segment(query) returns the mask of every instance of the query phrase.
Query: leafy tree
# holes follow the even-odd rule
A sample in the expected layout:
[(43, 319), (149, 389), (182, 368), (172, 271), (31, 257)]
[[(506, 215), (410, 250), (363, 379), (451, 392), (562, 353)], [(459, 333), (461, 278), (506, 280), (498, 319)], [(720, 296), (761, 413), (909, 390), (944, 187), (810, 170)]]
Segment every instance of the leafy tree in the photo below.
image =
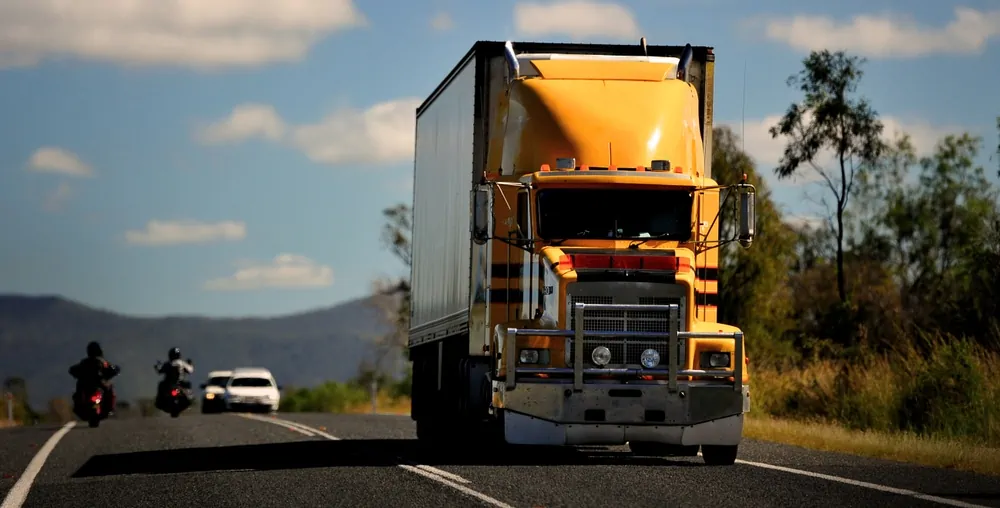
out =
[[(791, 176), (805, 165), (815, 170), (835, 197), (836, 269), (838, 294), (842, 304), (847, 303), (848, 299), (844, 268), (845, 211), (848, 205), (856, 173), (859, 169), (876, 165), (881, 155), (884, 144), (881, 139), (883, 127), (875, 112), (865, 99), (850, 98), (863, 74), (860, 67), (864, 60), (846, 55), (843, 51), (834, 53), (825, 50), (813, 52), (803, 60), (803, 71), (789, 77), (787, 82), (789, 86), (797, 85), (804, 95), (802, 103), (793, 103), (776, 126), (769, 129), (772, 137), (785, 136), (790, 138), (779, 165), (774, 171), (781, 179)], [(833, 168), (824, 167), (817, 159), (825, 149), (832, 151), (834, 156)]]
[[(786, 357), (794, 353), (782, 335), (789, 327), (791, 296), (788, 291), (789, 268), (794, 258), (795, 234), (783, 221), (764, 181), (757, 172), (749, 155), (739, 148), (737, 135), (728, 127), (720, 126), (714, 128), (712, 154), (713, 177), (722, 184), (735, 183), (746, 173), (748, 181), (757, 188), (756, 211), (758, 236), (752, 249), (743, 249), (731, 244), (722, 247), (720, 254), (720, 321), (738, 324), (747, 334), (755, 356), (765, 362), (780, 356)], [(732, 238), (737, 226), (733, 206), (723, 206), (720, 212), (720, 238)], [(729, 204), (733, 203), (735, 196), (730, 196)], [(719, 198), (725, 199), (725, 193)]]

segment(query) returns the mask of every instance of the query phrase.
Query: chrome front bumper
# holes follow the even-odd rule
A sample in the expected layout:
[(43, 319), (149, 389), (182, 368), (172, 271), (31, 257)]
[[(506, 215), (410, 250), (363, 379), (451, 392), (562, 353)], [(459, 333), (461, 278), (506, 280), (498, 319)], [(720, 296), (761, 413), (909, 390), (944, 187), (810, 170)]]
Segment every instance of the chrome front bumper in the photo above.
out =
[[(749, 388), (743, 384), (743, 333), (679, 332), (679, 305), (601, 305), (576, 303), (575, 330), (497, 328), (497, 333), (502, 335), (502, 353), (506, 376), (493, 386), (501, 396), (507, 442), (522, 444), (623, 444), (630, 440), (659, 442), (673, 444), (738, 444), (742, 434), (743, 413), (749, 411)], [(667, 339), (669, 352), (666, 368), (584, 368), (584, 347), (574, 347), (573, 368), (517, 367), (516, 339), (518, 335), (569, 337), (577, 344), (584, 344), (584, 337)], [(669, 332), (588, 332), (583, 329), (583, 314), (588, 310), (668, 311), (670, 317)], [(736, 341), (731, 370), (687, 370), (680, 367), (679, 344), (692, 338), (730, 338)], [(679, 375), (715, 379), (704, 381), (678, 381)], [(639, 380), (642, 375), (667, 376), (666, 381)], [(599, 376), (632, 377), (627, 383), (621, 380), (592, 379)], [(572, 380), (559, 382), (554, 376), (572, 376)], [(536, 374), (550, 374), (548, 379), (537, 379)]]

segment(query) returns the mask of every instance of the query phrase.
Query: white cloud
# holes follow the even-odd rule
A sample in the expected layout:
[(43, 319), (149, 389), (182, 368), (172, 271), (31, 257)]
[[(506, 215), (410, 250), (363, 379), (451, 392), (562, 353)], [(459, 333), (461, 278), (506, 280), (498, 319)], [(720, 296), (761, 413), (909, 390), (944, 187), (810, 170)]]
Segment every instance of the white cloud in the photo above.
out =
[(246, 235), (246, 226), (244, 222), (230, 221), (224, 221), (213, 223), (208, 223), (189, 220), (164, 221), (158, 220), (150, 220), (142, 230), (130, 230), (125, 232), (125, 240), (130, 244), (148, 246), (160, 246), (209, 242), (218, 241), (235, 241), (244, 239)]
[[(913, 58), (936, 54), (964, 54), (981, 53), (991, 38), (1000, 37), (1000, 10), (982, 11), (966, 7), (956, 7), (954, 11), (955, 17), (942, 28), (919, 24), (909, 15), (890, 14), (854, 16), (849, 22), (839, 22), (829, 17), (804, 15), (764, 20), (764, 33), (768, 39), (784, 43), (798, 50), (805, 51), (827, 49), (836, 50), (841, 49), (874, 57)], [(751, 21), (750, 25), (758, 25), (759, 21)]]
[(783, 218), (784, 222), (790, 227), (798, 231), (806, 231), (810, 230), (815, 231), (825, 226), (826, 220), (825, 218), (813, 215), (790, 215)]
[(28, 166), (31, 171), (39, 172), (54, 173), (77, 177), (89, 177), (94, 175), (93, 169), (88, 165), (82, 162), (76, 154), (58, 147), (41, 147), (33, 153), (28, 162)]
[(55, 212), (61, 209), (64, 204), (73, 196), (73, 188), (66, 182), (61, 182), (58, 187), (48, 194), (44, 203), (44, 208), (50, 212)]
[(403, 98), (376, 104), (365, 110), (350, 108), (336, 110), (313, 124), (289, 125), (278, 116), (270, 106), (255, 104), (237, 106), (228, 118), (201, 130), (196, 137), (204, 143), (234, 142), (257, 137), (281, 143), (299, 150), (315, 162), (330, 164), (355, 163), (388, 163), (412, 160), (414, 145), (415, 110), (422, 101), (417, 98)]
[[(769, 129), (780, 121), (781, 115), (771, 115), (761, 119), (748, 119), (742, 128), (740, 122), (720, 122), (732, 128), (737, 135), (745, 128), (743, 139), (747, 153), (753, 158), (761, 174), (767, 177), (772, 185), (777, 184), (773, 171), (782, 157), (787, 140), (781, 137), (772, 139)], [(918, 156), (932, 154), (939, 139), (949, 134), (959, 134), (968, 130), (959, 126), (933, 124), (925, 120), (887, 116), (879, 116), (884, 127), (882, 136), (888, 140), (894, 139), (897, 133), (906, 132), (910, 137)], [(817, 182), (821, 177), (806, 165), (798, 170), (796, 175), (780, 182), (796, 185)], [(826, 150), (817, 157), (817, 164), (828, 170), (832, 170), (833, 152)]]
[(432, 18), (430, 22), (431, 26), (434, 30), (441, 31), (446, 31), (451, 29), (455, 25), (450, 15), (446, 12), (440, 12)]
[(332, 32), (366, 24), (366, 19), (351, 0), (100, 0), (75, 1), (54, 0), (2, 0), (0, 4), (0, 63), (23, 66), (49, 58), (69, 56), (83, 59), (137, 65), (171, 65), (204, 68), (235, 66), (251, 66), (280, 61), (295, 61), (303, 58), (314, 44)]
[(249, 261), (242, 262), (236, 272), (230, 276), (209, 280), (204, 285), (204, 289), (212, 291), (238, 291), (271, 288), (289, 289), (294, 288), (318, 288), (332, 286), (333, 280), (333, 269), (301, 255), (282, 253), (269, 262), (264, 263)]
[(523, 2), (514, 5), (514, 20), (517, 31), (527, 36), (539, 36), (560, 35), (569, 37), (574, 40), (579, 40), (592, 37), (605, 37), (628, 40), (634, 39), (637, 44), (640, 37), (640, 29), (632, 12), (624, 6), (614, 3), (583, 0), (561, 0), (543, 4), (539, 3)]
[(205, 144), (220, 144), (240, 141), (256, 137), (274, 141), (280, 140), (285, 134), (286, 126), (275, 110), (273, 106), (261, 104), (249, 103), (235, 107), (227, 118), (198, 129), (197, 137)]

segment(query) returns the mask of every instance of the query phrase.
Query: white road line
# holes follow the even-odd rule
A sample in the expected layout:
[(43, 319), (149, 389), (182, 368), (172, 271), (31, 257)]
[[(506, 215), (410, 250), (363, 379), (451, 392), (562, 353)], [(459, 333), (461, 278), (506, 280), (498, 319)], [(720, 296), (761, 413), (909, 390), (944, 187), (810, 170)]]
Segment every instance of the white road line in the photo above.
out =
[(50, 437), (30, 462), (17, 481), (8, 493), (0, 507), (1, 508), (20, 508), (24, 503), (29, 493), (32, 483), (58, 442), (76, 425), (77, 421), (72, 421), (67, 423)]
[[(830, 475), (769, 464), (737, 459), (736, 463), (762, 468), (775, 470), (798, 475), (831, 481), (868, 489), (910, 497), (940, 504), (964, 508), (990, 508), (983, 505), (978, 505), (956, 500), (925, 494), (911, 490), (903, 489)], [(702, 456), (700, 451), (697, 456)]]
[[(425, 477), (455, 489), (465, 494), (476, 498), (490, 505), (500, 508), (513, 508), (512, 506), (461, 484), (470, 484), (470, 481), (458, 475), (426, 465), (414, 464), (396, 464), (400, 468)], [(336, 441), (341, 439), (327, 433), (300, 423), (273, 417), (260, 417), (255, 415), (239, 414), (238, 416), (258, 421), (284, 426), (293, 426), (305, 429), (327, 439)]]
[(445, 478), (420, 468), (404, 464), (401, 464), (400, 467), (406, 470), (420, 475), (451, 487), (470, 496), (474, 497), (490, 505), (502, 508), (513, 508), (512, 506), (462, 485), (453, 482)]
[(459, 483), (468, 484), (472, 482), (456, 474), (427, 465), (415, 464), (408, 464), (408, 465), (419, 468), (426, 471)]

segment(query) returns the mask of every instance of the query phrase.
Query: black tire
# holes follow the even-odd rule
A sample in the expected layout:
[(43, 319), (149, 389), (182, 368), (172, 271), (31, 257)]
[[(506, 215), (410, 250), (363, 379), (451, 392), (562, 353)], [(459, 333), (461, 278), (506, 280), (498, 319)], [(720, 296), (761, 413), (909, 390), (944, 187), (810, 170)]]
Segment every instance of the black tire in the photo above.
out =
[(100, 422), (100, 418), (93, 418), (89, 419), (88, 424), (90, 428), (95, 428), (99, 427)]
[(180, 414), (180, 412), (175, 410), (176, 411), (171, 411), (170, 416), (173, 418), (178, 418)]
[(704, 461), (707, 465), (715, 466), (726, 465), (734, 465), (738, 454), (738, 445), (727, 446), (717, 445), (703, 445), (701, 450)]

